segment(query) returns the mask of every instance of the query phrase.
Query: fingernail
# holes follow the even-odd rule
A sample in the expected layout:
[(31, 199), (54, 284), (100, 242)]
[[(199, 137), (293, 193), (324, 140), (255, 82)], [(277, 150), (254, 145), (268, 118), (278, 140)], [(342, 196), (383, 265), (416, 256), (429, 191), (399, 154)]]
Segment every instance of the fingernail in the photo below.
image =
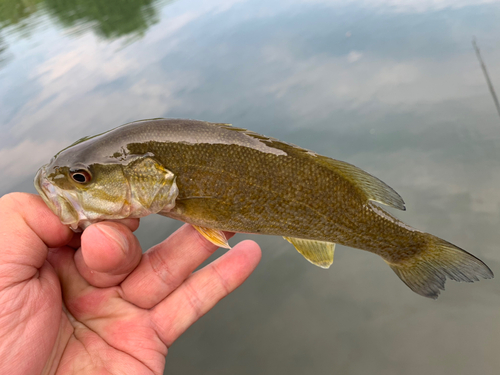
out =
[(125, 255), (127, 254), (128, 244), (128, 242), (126, 236), (119, 231), (112, 227), (112, 226), (104, 224), (103, 224), (95, 226), (101, 231), (102, 234), (119, 245), (122, 251)]

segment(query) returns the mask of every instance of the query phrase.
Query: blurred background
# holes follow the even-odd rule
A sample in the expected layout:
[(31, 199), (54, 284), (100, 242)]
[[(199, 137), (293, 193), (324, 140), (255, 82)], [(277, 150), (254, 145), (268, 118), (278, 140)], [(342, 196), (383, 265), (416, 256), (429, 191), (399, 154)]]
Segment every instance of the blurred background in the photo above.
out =
[[(475, 36), (493, 85), (500, 87), (500, 0), (351, 0), (204, 1), (110, 0), (0, 0), (0, 195), (14, 191), (35, 192), (32, 182), (35, 171), (61, 149), (78, 139), (134, 120), (159, 117), (187, 118), (232, 123), (356, 165), (385, 181), (405, 198), (407, 212), (390, 212), (411, 226), (433, 233), (477, 255), (490, 266), (498, 278), (473, 284), (447, 283), (447, 289), (436, 302), (412, 293), (378, 256), (338, 245), (333, 266), (327, 272), (308, 263), (285, 241), (279, 237), (238, 235), (230, 243), (251, 237), (263, 247), (263, 261), (246, 283), (188, 330), (169, 350), (165, 374), (409, 374), (499, 374), (500, 362), (500, 117), (471, 42)], [(137, 233), (144, 250), (165, 238), (181, 224), (163, 217), (146, 217)]]

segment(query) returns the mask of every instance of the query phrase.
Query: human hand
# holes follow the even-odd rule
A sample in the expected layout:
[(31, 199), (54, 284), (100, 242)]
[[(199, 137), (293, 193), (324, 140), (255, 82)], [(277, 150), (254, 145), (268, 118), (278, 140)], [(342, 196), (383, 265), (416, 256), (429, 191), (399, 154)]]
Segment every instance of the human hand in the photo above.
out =
[(162, 374), (168, 349), (181, 334), (220, 300), (242, 284), (258, 264), (261, 254), (258, 245), (251, 241), (243, 241), (225, 254), (199, 271), (192, 272), (217, 249), (189, 225), (185, 225), (166, 240), (142, 254), (139, 243), (132, 233), (139, 225), (139, 220), (129, 219), (118, 222), (103, 222), (92, 225), (81, 234), (75, 234), (53, 214), (38, 196), (16, 193), (0, 197), (0, 374), (106, 373), (111, 374)]

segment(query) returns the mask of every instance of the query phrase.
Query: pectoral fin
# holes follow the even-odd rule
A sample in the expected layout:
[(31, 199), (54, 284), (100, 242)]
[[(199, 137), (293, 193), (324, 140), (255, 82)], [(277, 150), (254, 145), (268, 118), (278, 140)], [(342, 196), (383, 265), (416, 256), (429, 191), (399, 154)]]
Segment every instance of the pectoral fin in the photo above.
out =
[(131, 161), (131, 162), (123, 167), (124, 173), (130, 185), (132, 198), (150, 213), (156, 213), (162, 210), (171, 210), (175, 205), (175, 200), (178, 194), (178, 189), (175, 181), (176, 177), (172, 172), (166, 169), (158, 162), (150, 156), (144, 156)]
[(201, 235), (215, 245), (219, 247), (221, 247), (229, 249), (231, 248), (228, 243), (226, 238), (223, 232), (219, 230), (204, 227), (193, 225), (192, 225)]
[(298, 252), (304, 256), (308, 261), (319, 267), (327, 269), (330, 267), (333, 262), (335, 243), (311, 240), (302, 239), (289, 237), (284, 237), (287, 241), (294, 245)]

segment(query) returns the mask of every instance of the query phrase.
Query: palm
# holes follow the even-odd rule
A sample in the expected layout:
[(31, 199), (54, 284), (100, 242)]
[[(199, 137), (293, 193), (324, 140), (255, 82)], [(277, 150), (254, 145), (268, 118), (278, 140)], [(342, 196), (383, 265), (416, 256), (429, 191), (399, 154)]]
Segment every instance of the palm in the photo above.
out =
[[(138, 243), (131, 231), (137, 229), (138, 221), (126, 220), (121, 223), (101, 223), (88, 228), (81, 237), (72, 235), (43, 204), (37, 196), (16, 195), (0, 199), (0, 275), (8, 275), (0, 280), (0, 337), (4, 338), (0, 343), (0, 373), (105, 373), (162, 374), (168, 347), (195, 321), (246, 279), (260, 259), (260, 251), (257, 245), (249, 241), (238, 245), (223, 256), (194, 274), (194, 269), (214, 251), (215, 247), (202, 238), (192, 227), (185, 225), (167, 240), (142, 254)], [(17, 233), (19, 241), (12, 241), (12, 233)], [(31, 207), (31, 216), (21, 207)]]
[[(91, 287), (87, 298), (107, 301), (105, 306), (92, 305), (79, 311), (75, 309), (68, 307), (68, 312), (62, 316), (62, 325), (70, 327), (70, 335), (58, 366), (58, 370), (62, 373), (71, 373), (75, 370), (81, 369), (88, 373), (131, 373), (135, 374), (156, 373), (162, 373), (167, 352), (165, 344), (160, 341), (150, 322), (150, 312), (139, 308), (125, 301), (119, 297), (116, 287), (102, 290)], [(72, 302), (70, 298), (66, 300), (68, 305), (81, 303), (81, 298), (75, 297)]]

